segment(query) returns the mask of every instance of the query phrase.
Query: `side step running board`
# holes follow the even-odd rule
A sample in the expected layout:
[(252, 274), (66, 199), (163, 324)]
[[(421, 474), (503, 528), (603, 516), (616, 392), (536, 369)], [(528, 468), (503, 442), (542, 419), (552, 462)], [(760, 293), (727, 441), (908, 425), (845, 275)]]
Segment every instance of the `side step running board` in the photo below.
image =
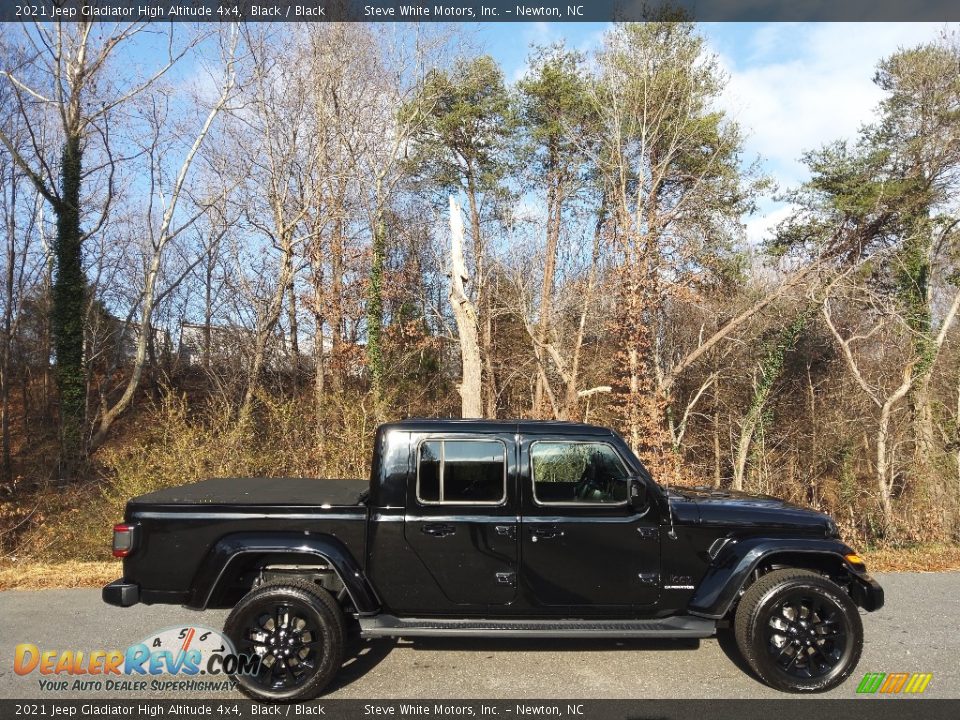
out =
[(713, 636), (716, 631), (716, 621), (700, 617), (678, 616), (661, 619), (635, 620), (546, 620), (402, 618), (385, 615), (359, 618), (363, 637), (436, 637), (459, 636), (545, 638), (643, 638), (647, 637), (704, 638)]

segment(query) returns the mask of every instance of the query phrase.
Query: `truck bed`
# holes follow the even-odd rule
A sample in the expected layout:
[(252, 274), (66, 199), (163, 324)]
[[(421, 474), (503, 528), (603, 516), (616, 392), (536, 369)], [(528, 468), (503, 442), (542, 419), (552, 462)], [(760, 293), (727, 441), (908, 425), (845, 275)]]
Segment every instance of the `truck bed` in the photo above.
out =
[(345, 547), (344, 552), (358, 558), (365, 558), (365, 537), (368, 508), (363, 501), (370, 485), (366, 480), (292, 478), (215, 478), (177, 487), (163, 489), (131, 499), (127, 505), (124, 521), (137, 524), (142, 543), (134, 553), (124, 559), (124, 576), (138, 581), (142, 602), (188, 603), (191, 598), (191, 589), (198, 586), (207, 559), (222, 540), (242, 533), (320, 535), (334, 538)]
[(163, 489), (134, 498), (130, 502), (130, 508), (191, 505), (212, 506), (265, 506), (290, 507), (356, 506), (368, 489), (368, 481), (356, 479), (268, 478), (213, 478), (191, 484)]

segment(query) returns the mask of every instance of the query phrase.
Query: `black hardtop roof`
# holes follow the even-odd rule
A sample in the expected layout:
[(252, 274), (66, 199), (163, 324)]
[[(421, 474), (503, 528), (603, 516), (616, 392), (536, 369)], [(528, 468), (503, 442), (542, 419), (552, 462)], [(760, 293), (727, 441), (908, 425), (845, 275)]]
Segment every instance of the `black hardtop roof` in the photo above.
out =
[(611, 430), (603, 427), (582, 423), (551, 420), (547, 421), (537, 420), (500, 420), (478, 419), (411, 418), (400, 421), (384, 424), (382, 430), (392, 430), (426, 432), (441, 432), (461, 429), (479, 433), (486, 432), (506, 432), (606, 436), (613, 434)]

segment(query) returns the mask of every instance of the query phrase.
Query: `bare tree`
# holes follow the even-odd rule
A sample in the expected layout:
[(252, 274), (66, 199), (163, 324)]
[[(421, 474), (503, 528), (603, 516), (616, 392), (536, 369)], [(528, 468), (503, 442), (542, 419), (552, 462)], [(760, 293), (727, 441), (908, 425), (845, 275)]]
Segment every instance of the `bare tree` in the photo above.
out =
[[(891, 422), (894, 412), (920, 379), (914, 371), (919, 362), (935, 363), (942, 349), (948, 332), (960, 310), (960, 288), (947, 299), (947, 306), (938, 330), (924, 354), (916, 353), (916, 344), (912, 342), (912, 329), (907, 319), (892, 310), (890, 306), (864, 288), (858, 293), (866, 311), (861, 314), (861, 328), (845, 334), (837, 325), (834, 318), (830, 296), (839, 283), (851, 275), (852, 267), (839, 276), (831, 285), (830, 293), (822, 308), (822, 315), (841, 351), (847, 367), (861, 390), (879, 410), (875, 440), (875, 473), (877, 490), (887, 531), (893, 534), (895, 517), (893, 503), (894, 472), (893, 451), (890, 445)], [(902, 340), (910, 351), (905, 354), (893, 379), (893, 385), (886, 384), (882, 375), (876, 378), (868, 377), (866, 370), (867, 356), (861, 357), (857, 345), (877, 334), (887, 334), (889, 341), (903, 347)]]
[[(0, 218), (5, 235), (0, 267), (2, 271), (2, 293), (0, 297), (0, 403), (0, 481), (11, 482), (13, 478), (11, 459), (10, 397), (14, 371), (14, 355), (25, 298), (39, 288), (47, 264), (45, 251), (39, 248), (42, 197), (8, 153), (0, 153)], [(12, 121), (15, 126), (6, 128), (6, 134), (17, 146), (25, 140), (25, 131), (15, 114), (4, 112), (4, 117)], [(0, 109), (6, 110), (7, 94), (0, 88)]]
[[(16, 111), (30, 127), (39, 112), (58, 118), (60, 156), (44, 136), (32, 133), (26, 147), (16, 144), (0, 127), (0, 141), (50, 204), (57, 219), (57, 230), (53, 248), (56, 259), (53, 287), (52, 327), (55, 344), (58, 389), (60, 395), (61, 477), (69, 477), (83, 449), (86, 400), (84, 362), (84, 314), (86, 286), (82, 262), (82, 249), (85, 239), (102, 228), (110, 213), (117, 160), (110, 142), (114, 116), (121, 107), (148, 89), (188, 51), (193, 41), (177, 49), (170, 34), (165, 61), (152, 75), (124, 83), (127, 74), (114, 72), (112, 63), (120, 48), (125, 48), (147, 28), (147, 23), (111, 25), (95, 22), (90, 14), (81, 14), (77, 21), (23, 26), (21, 62), (0, 70), (16, 97)], [(106, 174), (106, 190), (92, 203), (83, 193), (84, 181), (99, 174)], [(91, 152), (93, 142), (99, 145), (99, 156)], [(85, 220), (90, 223), (86, 231), (81, 228)]]
[(353, 26), (353, 40), (349, 58), (354, 70), (350, 100), (362, 122), (344, 126), (350, 132), (338, 138), (349, 154), (351, 167), (355, 171), (359, 196), (366, 212), (371, 238), (371, 256), (366, 303), (367, 359), (378, 416), (385, 417), (384, 359), (382, 334), (385, 322), (384, 300), (388, 238), (387, 214), (398, 184), (405, 178), (404, 163), (414, 136), (423, 126), (436, 101), (434, 97), (422, 93), (427, 68), (436, 63), (445, 43), (444, 33), (426, 33), (421, 26), (385, 30), (376, 38), (371, 37), (367, 29)]
[[(267, 345), (281, 318), (285, 300), (291, 291), (305, 246), (318, 229), (305, 222), (316, 200), (318, 147), (314, 107), (309, 95), (298, 90), (311, 82), (310, 66), (297, 62), (305, 47), (296, 37), (280, 38), (277, 33), (248, 30), (244, 36), (253, 61), (252, 74), (243, 91), (244, 109), (233, 118), (239, 129), (236, 153), (245, 159), (242, 167), (249, 168), (249, 179), (245, 186), (245, 221), (255, 231), (250, 242), (273, 252), (276, 264), (274, 272), (251, 299), (255, 300), (252, 344), (247, 384), (241, 408), (241, 418), (248, 418), (264, 367)], [(252, 146), (242, 140), (251, 134), (261, 139)], [(290, 332), (296, 332), (295, 319)]]
[(756, 189), (749, 174), (742, 171), (740, 160), (741, 135), (737, 127), (712, 106), (724, 83), (722, 73), (690, 23), (624, 24), (610, 32), (600, 56), (600, 79), (592, 99), (602, 141), (595, 158), (606, 183), (619, 254), (618, 326), (621, 333), (622, 375), (618, 382), (624, 428), (631, 446), (657, 466), (670, 444), (664, 422), (675, 378), (724, 337), (769, 303), (770, 297), (759, 300), (676, 360), (677, 350), (665, 346), (665, 311), (670, 301), (691, 296), (696, 286), (707, 284), (720, 265), (716, 255), (729, 255), (735, 218), (742, 213)]
[[(140, 317), (136, 335), (137, 341), (131, 371), (122, 393), (116, 401), (110, 402), (107, 393), (101, 393), (101, 403), (97, 421), (90, 443), (92, 449), (99, 447), (106, 438), (114, 422), (129, 406), (140, 384), (147, 359), (148, 348), (153, 336), (153, 318), (158, 303), (187, 273), (182, 274), (162, 292), (157, 288), (167, 248), (183, 231), (193, 225), (205, 209), (200, 207), (183, 217), (176, 212), (184, 194), (191, 168), (198, 153), (218, 116), (228, 104), (233, 94), (236, 81), (235, 65), (239, 28), (232, 24), (227, 31), (223, 76), (218, 95), (212, 102), (169, 187), (164, 185), (161, 164), (167, 150), (161, 143), (160, 127), (154, 122), (153, 141), (148, 150), (154, 187), (162, 207), (158, 225), (149, 227), (149, 245), (145, 258), (146, 263), (142, 289), (139, 294)], [(149, 217), (153, 218), (153, 203), (155, 198), (151, 196)]]
[(449, 196), (451, 245), (450, 282), (449, 298), (457, 324), (462, 366), (462, 378), (458, 388), (461, 398), (461, 415), (465, 418), (482, 417), (481, 376), (482, 365), (479, 346), (476, 309), (466, 294), (465, 285), (469, 280), (463, 251), (464, 241), (464, 230), (461, 210), (454, 196)]
[[(537, 309), (537, 280), (528, 270), (536, 260), (528, 251), (520, 251), (509, 271), (518, 295), (514, 310), (529, 338), (537, 371), (533, 395), (535, 408), (537, 393), (542, 393), (554, 418), (578, 419), (581, 399), (591, 397), (599, 392), (610, 392), (610, 388), (585, 388), (582, 367), (584, 347), (589, 327), (593, 333), (602, 322), (598, 304), (598, 291), (604, 247), (603, 236), (607, 218), (604, 202), (601, 197), (599, 209), (590, 214), (580, 230), (591, 239), (589, 256), (583, 260), (574, 254), (566, 264), (557, 263), (552, 271), (569, 279), (550, 294), (550, 317), (545, 323), (542, 287), (539, 296), (539, 313)], [(526, 247), (518, 237), (512, 245), (518, 248)], [(575, 222), (569, 222), (571, 235), (577, 232)]]

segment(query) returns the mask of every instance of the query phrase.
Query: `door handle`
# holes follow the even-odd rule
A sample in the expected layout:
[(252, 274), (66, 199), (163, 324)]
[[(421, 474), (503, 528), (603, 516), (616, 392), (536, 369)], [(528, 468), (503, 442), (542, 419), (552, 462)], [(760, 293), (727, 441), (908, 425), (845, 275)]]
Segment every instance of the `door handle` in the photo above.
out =
[(454, 535), (456, 531), (455, 526), (449, 524), (437, 523), (426, 523), (421, 528), (421, 532), (428, 535), (439, 537), (444, 537)]
[(552, 539), (557, 537), (561, 537), (565, 534), (557, 526), (553, 525), (549, 526), (532, 527), (531, 535), (532, 533), (531, 541), (536, 542), (540, 539)]

